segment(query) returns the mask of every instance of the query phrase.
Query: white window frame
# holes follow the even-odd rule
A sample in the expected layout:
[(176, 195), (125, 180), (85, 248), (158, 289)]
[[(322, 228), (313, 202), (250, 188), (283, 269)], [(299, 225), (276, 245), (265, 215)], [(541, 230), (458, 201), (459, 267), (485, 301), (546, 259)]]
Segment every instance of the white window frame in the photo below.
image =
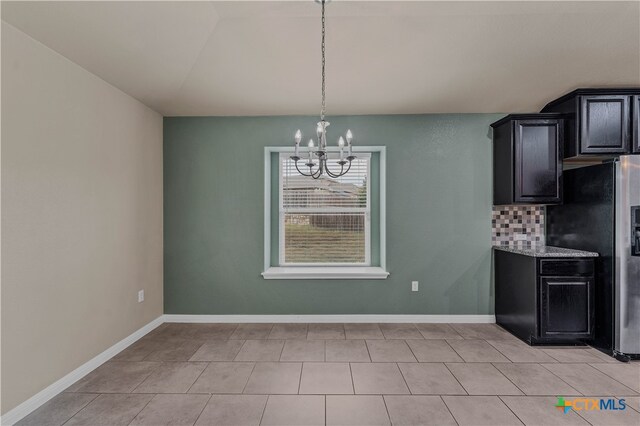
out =
[(302, 263), (289, 263), (285, 262), (284, 250), (285, 234), (285, 213), (332, 213), (336, 212), (343, 213), (361, 213), (363, 209), (351, 208), (296, 208), (285, 211), (283, 207), (283, 187), (284, 183), (283, 166), (283, 161), (289, 158), (292, 153), (280, 153), (279, 158), (279, 184), (278, 188), (279, 192), (279, 266), (287, 267), (294, 266), (315, 266), (319, 267), (338, 266), (371, 266), (371, 183), (370, 173), (371, 167), (371, 152), (359, 154), (357, 158), (367, 158), (367, 168), (366, 172), (368, 181), (366, 188), (367, 192), (365, 212), (365, 261), (361, 263), (320, 263), (316, 262)]
[[(271, 178), (272, 172), (271, 168), (272, 154), (292, 154), (294, 149), (287, 147), (264, 147), (264, 269), (262, 276), (266, 279), (386, 279), (389, 274), (386, 269), (386, 146), (357, 146), (352, 149), (356, 155), (361, 154), (379, 153), (379, 240), (380, 266), (370, 266), (371, 246), (370, 200), (371, 190), (371, 184), (367, 186), (367, 200), (369, 213), (366, 219), (369, 229), (366, 236), (367, 264), (347, 264), (343, 265), (331, 264), (311, 264), (307, 265), (295, 264), (289, 264), (278, 266), (271, 265), (271, 191), (272, 183)], [(278, 174), (280, 181), (278, 187), (281, 198), (281, 184), (282, 167), (279, 159), (278, 164), (280, 170)], [(280, 227), (279, 246), (282, 240), (283, 227), (281, 223)], [(329, 152), (338, 152), (338, 147), (330, 147)], [(371, 166), (370, 161), (368, 165), (369, 171)], [(279, 217), (284, 217), (279, 211)], [(278, 206), (282, 206), (281, 199)], [(281, 246), (280, 256), (283, 252)]]

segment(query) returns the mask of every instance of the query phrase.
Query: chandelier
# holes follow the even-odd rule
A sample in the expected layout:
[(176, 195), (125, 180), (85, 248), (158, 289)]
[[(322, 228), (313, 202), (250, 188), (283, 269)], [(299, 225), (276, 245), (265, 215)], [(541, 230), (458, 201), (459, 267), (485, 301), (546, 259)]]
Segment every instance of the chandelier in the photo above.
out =
[[(309, 139), (307, 146), (308, 150), (308, 160), (304, 165), (309, 169), (308, 173), (301, 171), (297, 162), (301, 160), (300, 153), (300, 146), (303, 136), (300, 128), (295, 132), (294, 139), (295, 142), (294, 155), (289, 158), (294, 161), (296, 169), (301, 175), (318, 179), (324, 174), (333, 178), (337, 178), (344, 175), (350, 171), (352, 161), (357, 157), (352, 155), (352, 145), (353, 135), (351, 130), (347, 130), (344, 138), (340, 136), (337, 143), (339, 150), (339, 159), (336, 164), (340, 167), (339, 171), (331, 171), (328, 165), (327, 132), (327, 128), (330, 124), (325, 118), (325, 25), (325, 0), (315, 0), (321, 2), (322, 12), (322, 39), (321, 46), (322, 60), (321, 64), (322, 76), (322, 85), (321, 94), (322, 100), (321, 107), (320, 120), (317, 124), (316, 132), (317, 138), (317, 143), (314, 142), (313, 138)], [(345, 158), (345, 147), (347, 151)]]

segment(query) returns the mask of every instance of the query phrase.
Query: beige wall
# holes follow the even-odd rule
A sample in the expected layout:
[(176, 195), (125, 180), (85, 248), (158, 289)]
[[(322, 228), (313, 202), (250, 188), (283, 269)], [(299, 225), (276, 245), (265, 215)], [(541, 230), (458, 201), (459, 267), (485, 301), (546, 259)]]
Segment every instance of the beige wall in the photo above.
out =
[[(2, 291), (1, 320), (2, 414), (6, 412), (120, 340), (162, 314), (162, 117), (139, 102), (7, 24), (2, 22), (2, 133), (1, 171), (2, 207)], [(137, 304), (138, 289), (145, 289), (146, 301)]]

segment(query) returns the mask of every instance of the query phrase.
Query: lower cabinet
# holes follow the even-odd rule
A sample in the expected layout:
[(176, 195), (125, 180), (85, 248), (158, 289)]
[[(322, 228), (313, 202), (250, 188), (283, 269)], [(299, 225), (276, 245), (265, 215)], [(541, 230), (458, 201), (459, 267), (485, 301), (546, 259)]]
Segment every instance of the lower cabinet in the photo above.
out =
[(593, 310), (592, 302), (593, 284), (593, 278), (577, 277), (541, 277), (539, 294), (540, 302), (540, 337), (545, 338), (565, 337), (569, 336), (573, 338), (590, 337), (593, 319), (590, 317)]
[(588, 340), (593, 337), (594, 323), (594, 258), (542, 258), (498, 250), (494, 250), (495, 271), (496, 319), (497, 323), (521, 339), (530, 344), (551, 344), (555, 343), (572, 344)]

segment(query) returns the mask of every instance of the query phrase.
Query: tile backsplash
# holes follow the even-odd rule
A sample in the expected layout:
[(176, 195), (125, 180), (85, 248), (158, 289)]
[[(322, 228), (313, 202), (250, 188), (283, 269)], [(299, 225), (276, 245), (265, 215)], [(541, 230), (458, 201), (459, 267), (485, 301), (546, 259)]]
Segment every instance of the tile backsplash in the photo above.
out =
[(519, 247), (534, 245), (545, 245), (545, 211), (543, 206), (494, 206), (492, 214), (492, 245)]

